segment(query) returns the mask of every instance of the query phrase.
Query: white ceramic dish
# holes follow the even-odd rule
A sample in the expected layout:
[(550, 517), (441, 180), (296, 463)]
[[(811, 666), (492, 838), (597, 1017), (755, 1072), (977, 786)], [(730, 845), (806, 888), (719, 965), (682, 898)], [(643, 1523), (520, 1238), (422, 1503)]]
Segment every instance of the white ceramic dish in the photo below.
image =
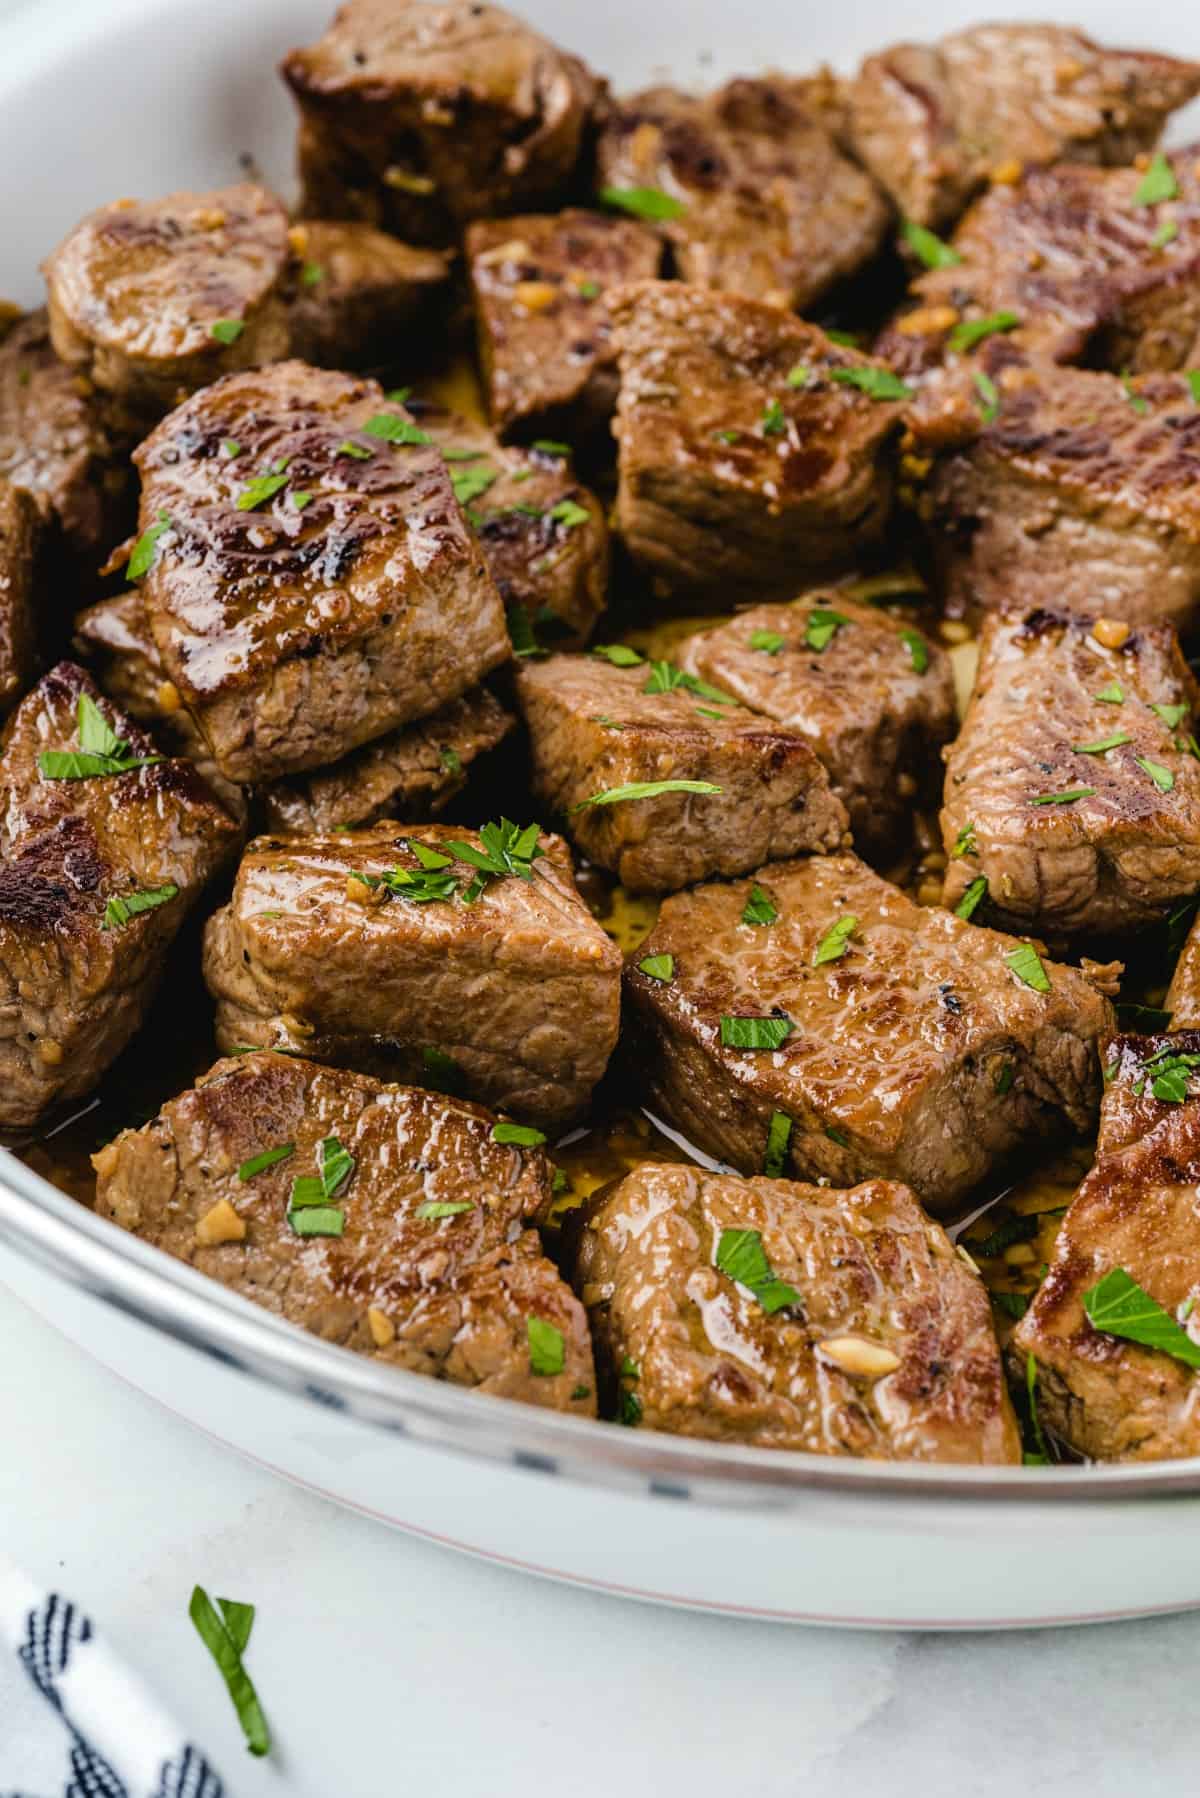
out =
[[(537, 1572), (632, 1596), (786, 1621), (967, 1629), (1096, 1620), (1200, 1606), (1200, 1460), (1129, 1469), (991, 1470), (872, 1465), (703, 1444), (560, 1417), (375, 1366), (299, 1333), (99, 1220), (0, 1151), (0, 1278), (121, 1377), (246, 1454), (339, 1501), (430, 1538)], [(322, 28), (331, 0), (117, 0), (100, 5), (42, 2), (0, 25), (0, 163), (9, 178), (0, 247), (0, 292), (33, 304), (41, 296), (36, 263), (87, 208), (116, 196), (227, 181), (248, 154), (269, 181), (288, 189), (294, 119), (273, 69), (280, 52)], [(720, 0), (516, 1), (526, 15), (626, 87), (660, 75), (706, 82), (740, 70), (849, 60), (903, 33), (927, 37), (979, 17), (979, 0), (931, 0), (906, 19), (884, 0), (859, 0), (853, 11), (783, 0), (735, 10)], [(1141, 41), (1200, 56), (1200, 14), (1189, 0), (1159, 4), (1145, 22), (1111, 0), (1071, 6), (1047, 5), (1114, 42)], [(997, 12), (1038, 16), (1047, 8), (1006, 3)]]

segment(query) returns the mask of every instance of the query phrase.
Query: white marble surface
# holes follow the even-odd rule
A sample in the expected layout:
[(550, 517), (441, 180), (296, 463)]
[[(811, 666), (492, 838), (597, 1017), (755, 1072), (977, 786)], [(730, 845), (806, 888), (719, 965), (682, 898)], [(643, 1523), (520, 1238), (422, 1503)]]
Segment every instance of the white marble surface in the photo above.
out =
[[(1200, 1616), (1098, 1629), (989, 1637), (881, 1635), (794, 1630), (662, 1611), (552, 1586), (437, 1550), (341, 1512), (246, 1465), (112, 1379), (0, 1288), (0, 1542), (33, 1576), (70, 1592), (139, 1667), (223, 1770), (232, 1798), (377, 1798), (402, 1789), (435, 1798), (640, 1797), (685, 1790), (690, 1797), (851, 1798), (881, 1788), (892, 1798), (1011, 1798), (1017, 1794), (1112, 1798), (1193, 1788), (1200, 1738), (1196, 1693)], [(267, 1763), (245, 1756), (225, 1694), (185, 1614), (194, 1582), (260, 1607), (249, 1661), (278, 1743)], [(22, 1786), (22, 1768), (7, 1763), (0, 1701), (0, 1791)]]

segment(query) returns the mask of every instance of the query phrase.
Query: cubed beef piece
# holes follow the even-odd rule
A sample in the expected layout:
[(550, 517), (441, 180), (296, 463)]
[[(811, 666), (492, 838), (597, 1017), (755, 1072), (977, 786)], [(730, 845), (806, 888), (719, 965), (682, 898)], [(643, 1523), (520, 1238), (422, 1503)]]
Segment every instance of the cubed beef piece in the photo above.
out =
[[(460, 844), (478, 854), (486, 836), (428, 824), (413, 838), (392, 822), (363, 832), (252, 842), (242, 862), (231, 902), (206, 927), (205, 977), (217, 1001), (217, 1041), (224, 1051), (241, 1045), (282, 1046), (347, 1065), (393, 1066), (406, 1078), (435, 1083), (457, 1082), (474, 1097), (547, 1127), (565, 1123), (582, 1111), (617, 1042), (621, 957), (575, 890), (568, 850), (560, 839), (543, 837), (530, 867), (531, 838), (512, 864), (521, 872), (481, 877)], [(511, 845), (516, 831), (484, 827)]]
[(573, 477), (569, 445), (544, 439), (527, 450), (505, 446), (480, 422), (413, 400), (412, 411), (446, 457), (456, 495), (460, 497), (506, 609), (511, 633), (522, 649), (541, 641), (562, 647), (584, 644), (606, 603), (610, 561), (608, 529), (603, 506), (597, 496)]
[(24, 317), (0, 343), (0, 477), (31, 494), (44, 520), (53, 526), (52, 541), (64, 552), (73, 573), (91, 577), (132, 520), (134, 487), (125, 444), (112, 429), (88, 383), (58, 359), (50, 343), (47, 316), (43, 310)]
[(645, 1164), (599, 1196), (576, 1224), (576, 1284), (588, 1307), (602, 1376), (618, 1393), (622, 1421), (692, 1437), (871, 1459), (979, 1463), (1018, 1462), (1020, 1446), (983, 1285), (904, 1185), (877, 1180), (846, 1191), (773, 1179), (746, 1179), (689, 1166)]
[(471, 766), (506, 737), (517, 721), (485, 687), (478, 687), (423, 720), (368, 744), (332, 766), (265, 786), (258, 795), (270, 831), (306, 834), (366, 826), (387, 817), (418, 823), (438, 814), (465, 787)]
[(159, 532), (142, 587), (148, 618), (168, 676), (199, 723), (224, 774), (236, 782), (270, 778), (323, 765), (466, 692), (510, 654), (501, 601), (454, 493), (442, 454), (398, 404), (388, 404), (377, 383), (290, 362), (218, 380), (168, 416), (135, 454), (143, 482), (141, 530)]
[(726, 607), (749, 591), (787, 591), (809, 570), (845, 566), (882, 534), (891, 508), (896, 444), (904, 421), (901, 405), (858, 388), (885, 374), (877, 365), (831, 342), (819, 329), (767, 304), (679, 283), (644, 282), (617, 291), (609, 301), (620, 359), (618, 521), (629, 551), (663, 588)]
[[(1170, 1016), (1170, 1029), (1175, 1030), (1189, 1030), (1200, 1029), (1200, 928), (1193, 919), (1174, 969), (1171, 982), (1163, 1003)], [(1183, 918), (1186, 923), (1187, 914), (1184, 910)]]
[(604, 296), (616, 286), (657, 275), (662, 258), (662, 243), (651, 230), (631, 219), (608, 218), (588, 211), (568, 210), (563, 213), (481, 221), (467, 229), (466, 250), (476, 312), (479, 349), (489, 413), (501, 436), (564, 435), (580, 443), (607, 431), (617, 400), (617, 366)]
[(1112, 1027), (1112, 1007), (1078, 970), (1039, 959), (1031, 945), (917, 905), (850, 854), (763, 868), (756, 882), (711, 883), (666, 900), (655, 929), (629, 960), (630, 1053), (651, 1101), (701, 1148), (749, 1174), (762, 1170), (769, 1154), (800, 1178), (825, 1178), (842, 1186), (870, 1176), (904, 1180), (934, 1209), (953, 1207), (1009, 1152), (1069, 1128), (1084, 1131), (1095, 1117), (1101, 1088), (1098, 1043)]
[[(1195, 1200), (1200, 1178), (1200, 1097), (1195, 1076), (1200, 1059), (1200, 1034), (1187, 1031), (1165, 1036), (1119, 1036), (1106, 1047), (1106, 1085), (1096, 1157), (1063, 1221), (1050, 1270), (1009, 1343), (1014, 1376), (1022, 1382), (1036, 1369), (1036, 1404), (1042, 1427), (1080, 1454), (1099, 1460), (1136, 1461), (1200, 1454), (1200, 1425), (1195, 1368), (1200, 1362), (1200, 1213)], [(1102, 1325), (1132, 1281), (1146, 1296), (1139, 1309), (1161, 1308), (1163, 1335), (1178, 1325), (1174, 1341), (1189, 1359), (1127, 1339)]]
[(451, 243), (468, 220), (558, 201), (572, 180), (599, 87), (584, 65), (499, 7), (472, 3), (428, 4), (421, 0), (348, 0), (319, 41), (286, 56), (281, 71), (296, 99), (301, 119), (299, 150), (303, 212), (311, 217), (362, 219), (413, 243)]
[(997, 414), (972, 448), (948, 456), (932, 474), (929, 490), (934, 544), (948, 607), (955, 612), (1037, 606), (1140, 623), (1162, 619), (1186, 632), (1200, 608), (1200, 412), (1183, 377), (1165, 375), (1123, 380), (1109, 374), (1044, 366), (1009, 369), (1000, 375)]
[(1168, 159), (1176, 197), (1160, 203), (1139, 202), (1148, 178), (1139, 168), (1104, 169), (1070, 163), (1033, 171), (1017, 184), (996, 186), (972, 205), (952, 239), (953, 262), (926, 270), (912, 284), (910, 305), (886, 331), (876, 351), (903, 374), (915, 376), (949, 358), (951, 367), (966, 352), (956, 347), (988, 321), (1007, 323), (1003, 347), (1015, 346), (1027, 356), (1062, 362), (1081, 360), (1120, 372), (1168, 371), (1185, 366), (1200, 325), (1200, 180), (1196, 147)]
[(930, 227), (949, 223), (989, 180), (1007, 180), (1024, 167), (1060, 161), (1122, 165), (1155, 142), (1169, 114), (1200, 92), (1200, 65), (1152, 53), (1107, 49), (1072, 28), (1036, 23), (980, 25), (928, 45), (901, 43), (866, 59), (848, 90), (849, 130), (856, 153), (908, 218)]
[(822, 84), (773, 75), (733, 80), (711, 94), (699, 97), (661, 86), (613, 103), (606, 111), (597, 150), (598, 176), (610, 204), (636, 206), (647, 190), (665, 197), (656, 204), (680, 274), (684, 281), (804, 310), (840, 281), (855, 274), (877, 253), (888, 227), (891, 209), (873, 180), (838, 150), (821, 113)]
[[(594, 1416), (596, 1407), (591, 1347), (583, 1309), (542, 1252), (532, 1224), (549, 1200), (549, 1168), (542, 1154), (493, 1141), (494, 1117), (473, 1105), (271, 1053), (224, 1060), (141, 1129), (126, 1131), (96, 1155), (98, 1213), (295, 1325), (383, 1363), (527, 1402)], [(331, 1190), (321, 1205), (294, 1205), (293, 1185), (304, 1180)]]
[(682, 667), (808, 739), (829, 774), (834, 792), (845, 805), (858, 852), (873, 861), (889, 858), (905, 843), (914, 804), (934, 798), (940, 786), (940, 748), (955, 732), (955, 693), (950, 658), (924, 634), (896, 620), (877, 607), (848, 600), (837, 589), (812, 591), (793, 603), (761, 606), (740, 612), (727, 623), (687, 638), (675, 651)]
[[(741, 874), (771, 859), (837, 848), (846, 840), (846, 815), (818, 758), (801, 733), (760, 717), (665, 661), (618, 667), (602, 656), (559, 656), (520, 664), (517, 693), (530, 733), (534, 790), (539, 801), (564, 817), (573, 840), (589, 860), (609, 869), (632, 891), (669, 891), (714, 874)], [(641, 787), (665, 782), (674, 791), (642, 793)]]
[(244, 183), (206, 193), (180, 192), (145, 201), (120, 200), (87, 215), (45, 262), (51, 332), (55, 351), (66, 364), (116, 400), (131, 419), (155, 421), (186, 396), (225, 373), (277, 360), (288, 353), (288, 321), (284, 293), (289, 257), (287, 215), (279, 199), (260, 186)]
[(162, 759), (151, 739), (105, 700), (82, 669), (64, 661), (43, 678), (10, 718), (0, 752), (0, 1126), (31, 1128), (54, 1104), (88, 1093), (141, 1024), (169, 946), (200, 890), (236, 845), (236, 826), (186, 761)]
[(963, 728), (948, 754), (941, 829), (948, 861), (943, 901), (1007, 928), (1055, 939), (1133, 931), (1160, 918), (1172, 904), (1200, 889), (1200, 762), (1193, 752), (1199, 692), (1170, 625), (1125, 626), (1039, 609), (992, 616), (984, 626), (978, 675)]
[(395, 362), (403, 335), (433, 323), (434, 310), (447, 305), (450, 258), (438, 250), (414, 247), (360, 222), (310, 221), (293, 228), (290, 237), (300, 262), (293, 267), (288, 293), (289, 354), (314, 364), (345, 369), (366, 368)]
[(34, 590), (35, 563), (41, 518), (32, 495), (0, 479), (0, 718), (10, 711), (34, 677), (37, 653), (37, 626)]

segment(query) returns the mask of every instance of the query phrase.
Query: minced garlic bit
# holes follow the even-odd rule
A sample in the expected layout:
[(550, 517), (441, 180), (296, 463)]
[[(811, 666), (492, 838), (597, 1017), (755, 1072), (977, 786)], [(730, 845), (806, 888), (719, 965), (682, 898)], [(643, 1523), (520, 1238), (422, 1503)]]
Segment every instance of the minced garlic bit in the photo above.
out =
[(348, 900), (359, 904), (370, 905), (379, 903), (384, 896), (382, 888), (373, 888), (357, 874), (349, 873), (346, 879), (345, 893)]
[(287, 235), (289, 247), (297, 258), (306, 258), (308, 247), (308, 229), (300, 223), (289, 228)]
[(881, 1345), (851, 1335), (822, 1341), (818, 1346), (821, 1353), (851, 1375), (874, 1379), (893, 1372), (901, 1366), (900, 1358), (892, 1351)]
[(907, 335), (931, 335), (941, 331), (948, 331), (960, 321), (960, 314), (957, 308), (947, 305), (918, 308), (896, 320), (896, 330)]
[(1024, 172), (1022, 163), (1017, 158), (1009, 158), (994, 166), (990, 173), (991, 180), (994, 184), (1003, 185), (1014, 185), (1020, 181)]
[(171, 680), (165, 680), (159, 685), (156, 695), (157, 706), (160, 711), (167, 714), (175, 713), (182, 708), (182, 698), (176, 685)]
[(431, 177), (417, 174), (396, 165), (392, 165), (385, 169), (383, 178), (386, 185), (398, 190), (422, 196), (430, 195), (436, 191), (436, 184)]
[(189, 222), (196, 230), (207, 231), (220, 229), (227, 223), (227, 216), (224, 210), (218, 207), (202, 207), (193, 210), (189, 216)]
[(388, 1347), (394, 1340), (396, 1335), (395, 1326), (385, 1312), (375, 1307), (369, 1307), (367, 1314), (368, 1324), (373, 1341), (378, 1348)]
[(1128, 640), (1131, 634), (1131, 626), (1123, 621), (1106, 618), (1100, 618), (1094, 625), (1092, 635), (1097, 642), (1105, 648), (1116, 650), (1122, 647)]
[(559, 298), (559, 290), (554, 284), (543, 281), (522, 281), (517, 283), (513, 289), (514, 300), (528, 311), (538, 312), (548, 309)]
[(517, 262), (529, 260), (533, 254), (529, 245), (525, 240), (513, 238), (479, 254), (475, 260), (479, 266), (494, 266), (508, 261)]
[(226, 1243), (244, 1241), (247, 1233), (246, 1223), (238, 1214), (228, 1199), (221, 1199), (196, 1223), (195, 1236), (198, 1245), (204, 1247), (215, 1246)]
[(45, 1037), (38, 1040), (36, 1047), (37, 1054), (42, 1063), (47, 1066), (57, 1066), (61, 1064), (64, 1058), (64, 1051), (61, 1043), (51, 1038)]

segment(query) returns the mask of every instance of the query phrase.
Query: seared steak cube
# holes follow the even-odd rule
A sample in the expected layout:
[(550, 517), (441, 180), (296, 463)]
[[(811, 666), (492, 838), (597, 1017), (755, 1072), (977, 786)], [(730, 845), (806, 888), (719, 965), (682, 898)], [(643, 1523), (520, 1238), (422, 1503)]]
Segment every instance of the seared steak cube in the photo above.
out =
[[(1106, 1082), (1096, 1160), (1064, 1218), (1050, 1270), (1009, 1343), (1014, 1375), (1024, 1383), (1030, 1358), (1036, 1370), (1036, 1405), (1042, 1425), (1080, 1454), (1100, 1460), (1152, 1460), (1200, 1454), (1200, 1416), (1195, 1403), (1196, 1366), (1200, 1363), (1200, 1220), (1195, 1199), (1200, 1176), (1200, 1102), (1195, 1075), (1200, 1058), (1200, 1034), (1187, 1030), (1170, 1036), (1118, 1036), (1106, 1047)], [(1137, 1299), (1135, 1310), (1158, 1313), (1159, 1338), (1181, 1354), (1145, 1345), (1104, 1327), (1120, 1313), (1122, 1296)]]
[(1163, 1003), (1170, 1016), (1170, 1027), (1173, 1031), (1200, 1029), (1200, 928), (1193, 922), (1174, 968), (1171, 982)]
[(117, 439), (102, 415), (96, 395), (53, 353), (45, 312), (36, 312), (21, 320), (0, 343), (0, 477), (29, 493), (71, 559), (89, 579), (127, 527), (132, 511), (132, 481), (124, 444)]
[(464, 789), (472, 763), (496, 747), (511, 732), (516, 720), (484, 686), (446, 704), (429, 717), (372, 742), (329, 767), (267, 785), (259, 794), (268, 830), (298, 834), (320, 833), (366, 826), (388, 817), (418, 823), (436, 815)]
[(476, 312), (479, 348), (489, 413), (496, 430), (505, 436), (559, 435), (581, 442), (608, 427), (617, 399), (617, 369), (605, 297), (615, 286), (658, 275), (663, 245), (652, 231), (631, 219), (615, 219), (584, 211), (568, 210), (563, 213), (478, 221), (467, 229), (466, 250)]
[(1165, 375), (1123, 380), (1109, 374), (1044, 366), (1003, 371), (998, 380), (998, 412), (971, 449), (949, 456), (933, 473), (930, 486), (935, 551), (941, 563), (947, 604), (952, 611), (1003, 610), (1016, 604), (1126, 620), (1129, 624), (1167, 620), (1186, 633), (1200, 607), (1200, 412), (1183, 377)]
[(871, 1459), (979, 1463), (1019, 1462), (1020, 1449), (983, 1285), (905, 1186), (878, 1179), (846, 1191), (773, 1179), (746, 1179), (689, 1166), (644, 1164), (597, 1198), (574, 1229), (578, 1243), (575, 1280), (589, 1311), (602, 1373), (619, 1390), (623, 1421), (692, 1437)]
[[(264, 1052), (220, 1062), (141, 1130), (128, 1130), (96, 1154), (97, 1212), (288, 1321), (325, 1339), (393, 1366), (532, 1403), (594, 1416), (596, 1407), (591, 1348), (583, 1309), (542, 1252), (532, 1224), (549, 1200), (549, 1169), (542, 1154), (494, 1142), (495, 1119), (477, 1106)], [(317, 1202), (296, 1203), (307, 1181)]]
[(773, 858), (837, 848), (845, 839), (846, 816), (817, 757), (801, 733), (762, 718), (665, 661), (617, 667), (602, 656), (557, 656), (520, 665), (516, 690), (530, 733), (535, 796), (565, 818), (572, 838), (590, 860), (610, 869), (633, 891), (669, 891), (714, 874), (741, 874)]
[(456, 0), (433, 5), (421, 0), (347, 0), (317, 43), (288, 54), (281, 67), (302, 115), (299, 150), (303, 212), (311, 217), (362, 219), (413, 243), (451, 243), (466, 221), (559, 200), (575, 172), (598, 85), (583, 65), (499, 7)]
[(446, 302), (450, 260), (440, 251), (410, 246), (368, 225), (349, 222), (310, 221), (292, 229), (290, 240), (300, 259), (290, 280), (288, 311), (289, 354), (314, 364), (350, 370), (393, 362), (402, 334), (419, 329), (436, 306)]
[(606, 602), (609, 571), (609, 536), (603, 505), (591, 491), (573, 478), (568, 445), (546, 440), (526, 450), (501, 445), (491, 431), (477, 421), (414, 401), (411, 410), (447, 459), (456, 496), (460, 497), (507, 612), (511, 633), (526, 648), (528, 636), (562, 647), (585, 643)]
[(629, 960), (630, 1050), (651, 1102), (703, 1150), (750, 1174), (772, 1161), (779, 1170), (844, 1186), (871, 1176), (903, 1180), (933, 1209), (953, 1208), (1008, 1152), (1093, 1121), (1100, 1096), (1099, 1042), (1112, 1027), (1112, 1008), (1077, 970), (1039, 959), (1033, 946), (917, 905), (851, 855), (816, 857), (762, 870), (755, 881), (707, 884), (666, 900), (655, 929)]
[(1193, 753), (1199, 692), (1170, 625), (1119, 626), (1063, 613), (1029, 610), (990, 618), (985, 626), (977, 679), (961, 734), (948, 752), (942, 830), (948, 862), (943, 901), (951, 909), (963, 904), (1006, 929), (1034, 932), (1048, 939), (1132, 931), (1161, 917), (1171, 904), (1200, 890), (1200, 762)]
[(872, 179), (840, 152), (826, 126), (823, 85), (772, 75), (759, 79), (738, 78), (703, 98), (660, 86), (612, 104), (606, 112), (597, 151), (599, 181), (611, 203), (635, 205), (646, 189), (663, 196), (657, 210), (666, 213), (661, 226), (683, 281), (804, 310), (839, 281), (856, 273), (877, 253), (888, 226), (891, 210)]
[(760, 606), (739, 612), (727, 623), (689, 637), (676, 651), (681, 666), (807, 739), (829, 773), (834, 792), (846, 807), (857, 851), (872, 861), (892, 855), (902, 846), (915, 803), (938, 792), (941, 747), (955, 731), (954, 683), (949, 657), (924, 634), (896, 621), (877, 607), (845, 599), (836, 589), (814, 591), (791, 603)]
[(289, 255), (287, 215), (279, 199), (257, 185), (245, 183), (205, 193), (181, 192), (146, 201), (117, 201), (86, 216), (45, 263), (53, 344), (61, 360), (119, 402), (121, 411), (153, 422), (187, 395), (225, 373), (277, 360), (287, 354), (288, 325), (284, 291)]
[[(205, 977), (217, 1001), (216, 1034), (220, 1047), (281, 1046), (347, 1065), (391, 1065), (416, 1081), (456, 1082), (471, 1095), (547, 1127), (563, 1124), (582, 1111), (617, 1042), (621, 957), (575, 891), (568, 851), (559, 839), (489, 825), (482, 834), (429, 824), (412, 836), (390, 822), (364, 832), (252, 842), (241, 864), (231, 904), (210, 919), (205, 939)], [(518, 871), (490, 875), (475, 865), (490, 841), (501, 847), (500, 863)]]
[(36, 621), (34, 607), (34, 577), (40, 518), (34, 498), (26, 491), (0, 479), (0, 718), (10, 711), (32, 679), (36, 664)]
[(1200, 91), (1200, 65), (1152, 53), (1107, 49), (1076, 30), (1047, 24), (980, 25), (928, 45), (901, 43), (866, 59), (848, 90), (849, 130), (855, 152), (908, 218), (929, 227), (951, 222), (990, 179), (1006, 180), (1022, 168), (1060, 161), (1122, 165), (1155, 143), (1169, 114)]
[(224, 378), (167, 416), (135, 455), (143, 481), (141, 530), (158, 534), (142, 588), (147, 613), (168, 677), (196, 717), (224, 774), (235, 782), (270, 778), (323, 765), (462, 694), (510, 654), (501, 602), (452, 489), (449, 472), (436, 446), (374, 382), (289, 362)]
[(902, 428), (902, 407), (859, 388), (864, 381), (885, 393), (893, 391), (882, 369), (772, 305), (679, 283), (644, 282), (617, 291), (610, 302), (620, 360), (618, 524), (632, 555), (664, 588), (727, 606), (732, 595), (793, 588), (807, 570), (846, 564), (882, 534), (891, 508), (896, 443)]
[(30, 1128), (55, 1104), (87, 1093), (139, 1027), (172, 941), (188, 910), (235, 843), (236, 827), (188, 763), (161, 758), (153, 741), (103, 698), (83, 670), (64, 661), (42, 679), (10, 718), (0, 752), (0, 1126)]

